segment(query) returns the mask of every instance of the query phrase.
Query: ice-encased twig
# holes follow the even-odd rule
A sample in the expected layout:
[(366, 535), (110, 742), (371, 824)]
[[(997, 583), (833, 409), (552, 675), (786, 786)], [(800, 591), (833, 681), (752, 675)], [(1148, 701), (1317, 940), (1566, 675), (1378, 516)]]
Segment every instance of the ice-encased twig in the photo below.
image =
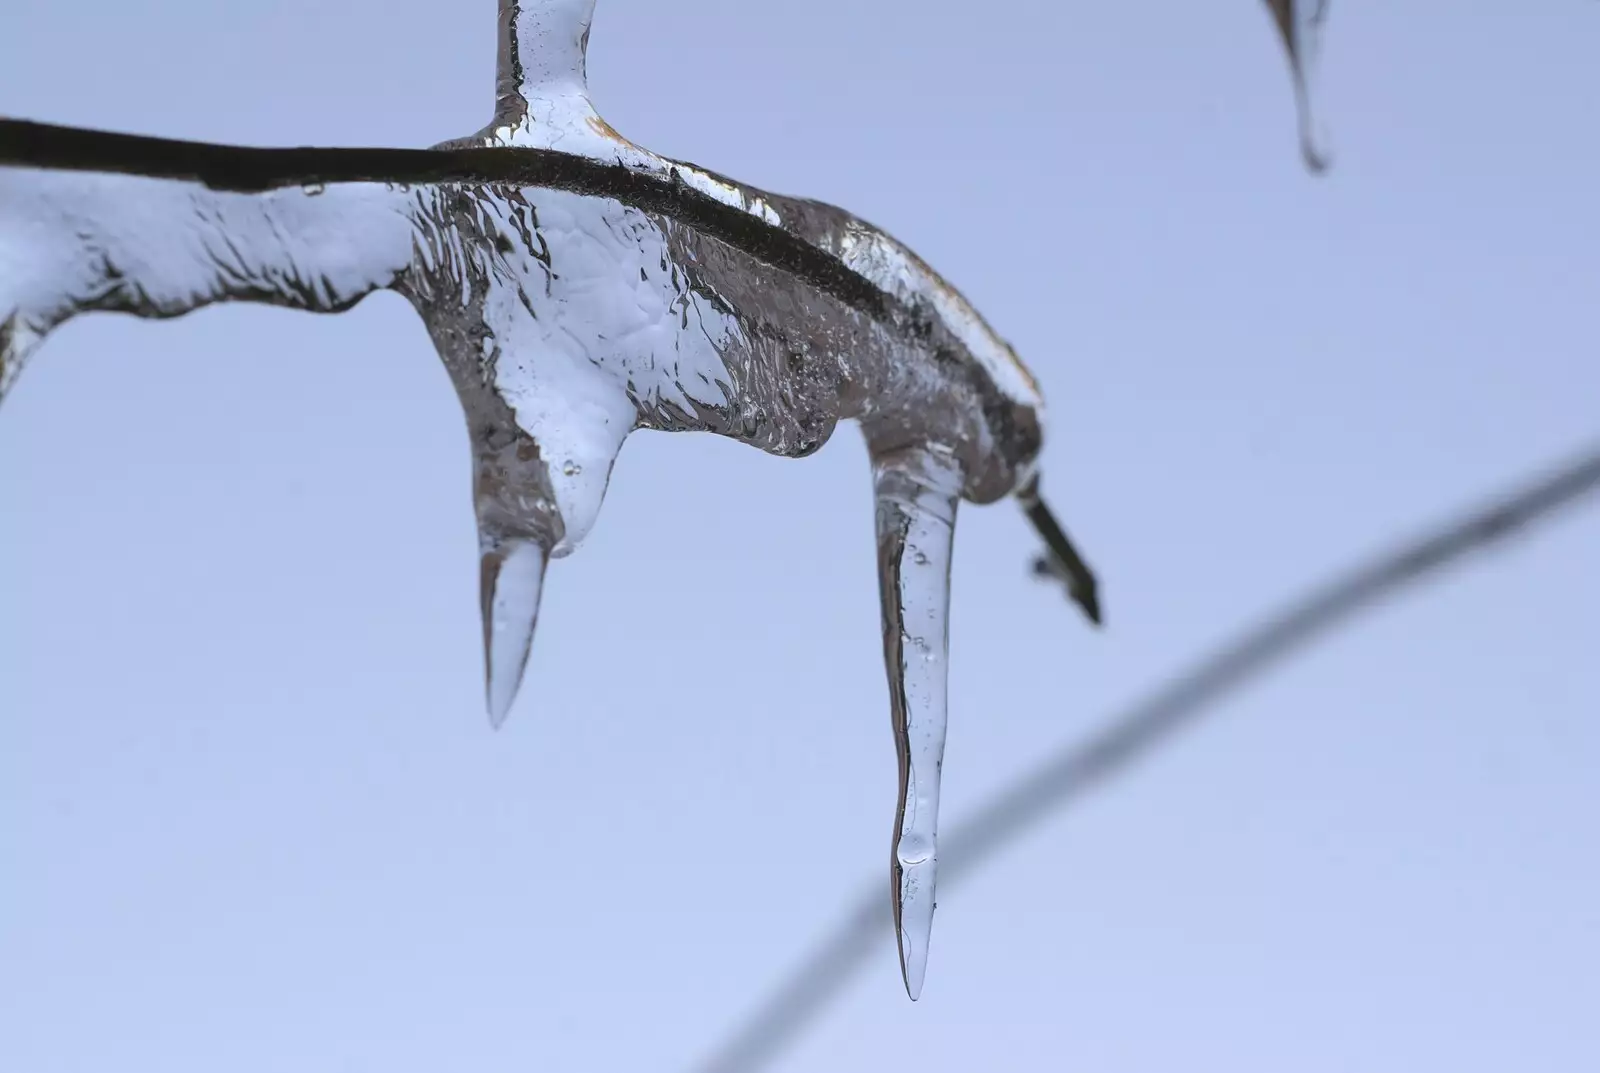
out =
[(875, 462), (892, 560), (898, 663), (891, 667), (909, 818), (896, 833), (897, 907), (908, 990), (920, 988), (932, 909), (933, 829), (944, 718), (944, 637), (952, 518), (957, 499), (987, 504), (1032, 486), (1043, 436), (1043, 401), (1031, 373), (962, 296), (905, 246), (877, 228), (836, 207), (768, 193), (645, 150), (617, 134), (593, 110), (583, 67), (593, 0), (503, 0), (495, 118), (477, 134), (430, 149), (257, 149), (184, 142), (0, 120), (0, 396), (14, 389), (24, 359), (64, 320), (92, 310), (169, 318), (220, 301), (261, 302), (321, 312), (343, 311), (377, 288), (402, 293), (419, 313), (462, 401), (473, 463), (488, 711), (498, 725), (513, 704), (533, 639), (548, 562), (574, 551), (596, 521), (621, 444), (634, 428), (711, 431), (789, 458), (815, 453), (842, 419), (859, 421)]

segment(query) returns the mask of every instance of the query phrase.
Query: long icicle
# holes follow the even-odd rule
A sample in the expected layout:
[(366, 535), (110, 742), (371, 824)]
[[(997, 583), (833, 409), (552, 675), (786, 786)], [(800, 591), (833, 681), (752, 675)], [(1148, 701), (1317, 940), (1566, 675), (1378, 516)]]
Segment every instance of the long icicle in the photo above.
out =
[(891, 886), (896, 934), (905, 987), (912, 1000), (919, 998), (926, 969), (936, 891), (937, 859), (936, 828), (947, 721), (948, 618), (954, 525), (961, 484), (959, 471), (948, 457), (920, 447), (874, 458), (879, 573), (884, 650), (899, 771), (899, 789), (891, 866)]

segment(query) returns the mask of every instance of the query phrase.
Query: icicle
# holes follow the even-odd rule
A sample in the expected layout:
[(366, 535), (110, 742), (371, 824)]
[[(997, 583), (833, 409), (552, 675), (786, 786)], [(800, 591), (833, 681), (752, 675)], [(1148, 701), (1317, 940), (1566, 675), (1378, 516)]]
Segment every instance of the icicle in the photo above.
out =
[(537, 444), (521, 430), (507, 430), (486, 436), (477, 446), (475, 494), (480, 556), (480, 593), (484, 646), (486, 698), (491, 724), (498, 729), (507, 717), (517, 695), (529, 656), (536, 626), (545, 572), (553, 549), (565, 534), (563, 520), (551, 491), (548, 471)]
[(919, 998), (926, 968), (934, 907), (937, 866), (936, 829), (947, 714), (947, 648), (950, 575), (954, 520), (961, 487), (960, 474), (949, 457), (923, 448), (874, 459), (880, 589), (885, 657), (899, 769), (899, 794), (891, 869), (894, 916), (904, 983), (911, 999)]
[(516, 697), (530, 652), (537, 617), (548, 553), (536, 540), (512, 538), (503, 540), (480, 532), (481, 564), (481, 593), (486, 669), (486, 697), (492, 725), (497, 729), (504, 723)]
[(1317, 102), (1321, 33), (1326, 21), (1330, 0), (1266, 0), (1288, 54), (1293, 82), (1302, 155), (1307, 168), (1316, 174), (1325, 171), (1331, 162), (1327, 136), (1321, 127)]

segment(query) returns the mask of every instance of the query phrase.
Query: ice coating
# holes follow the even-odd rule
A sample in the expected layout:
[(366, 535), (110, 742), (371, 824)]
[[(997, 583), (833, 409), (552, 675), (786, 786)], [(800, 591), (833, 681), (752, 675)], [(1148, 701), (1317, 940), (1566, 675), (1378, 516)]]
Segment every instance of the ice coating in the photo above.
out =
[[(0, 401), (14, 387), (24, 363), (53, 328), (81, 312), (110, 311), (169, 318), (218, 301), (251, 301), (338, 313), (380, 287), (398, 291), (416, 308), (448, 371), (467, 419), (479, 540), (486, 704), (496, 726), (512, 709), (534, 637), (548, 563), (575, 551), (596, 521), (621, 444), (634, 428), (716, 432), (788, 458), (815, 452), (843, 419), (859, 422), (874, 460), (886, 662), (901, 779), (892, 863), (895, 917), (907, 990), (916, 997), (925, 971), (934, 895), (934, 844), (944, 727), (948, 583), (955, 503), (1020, 495), (1035, 524), (1042, 411), (1037, 385), (1015, 355), (960, 295), (898, 241), (837, 207), (766, 193), (636, 147), (599, 119), (588, 98), (584, 65), (593, 0), (502, 0), (496, 117), (481, 133), (427, 150), (248, 149), (125, 136), (0, 119)], [(1041, 529), (1057, 565), (1087, 575), (1059, 527)]]
[[(759, 191), (692, 164), (659, 156), (620, 136), (595, 110), (586, 86), (585, 55), (595, 0), (529, 0), (502, 3), (496, 119), (472, 140), (487, 145), (551, 148), (658, 176), (683, 185), (772, 225), (782, 227), (831, 254), (876, 286), (914, 307), (925, 307), (959, 342), (1007, 396), (1042, 413), (1043, 402), (1035, 379), (964, 298), (909, 249), (879, 229), (831, 205)], [(540, 51), (537, 62), (525, 57), (530, 42)]]

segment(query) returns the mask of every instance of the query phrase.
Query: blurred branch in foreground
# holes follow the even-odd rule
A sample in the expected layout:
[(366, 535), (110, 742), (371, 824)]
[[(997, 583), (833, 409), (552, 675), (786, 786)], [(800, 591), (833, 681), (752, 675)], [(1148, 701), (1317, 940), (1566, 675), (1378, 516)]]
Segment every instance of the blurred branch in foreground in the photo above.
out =
[[(951, 832), (945, 845), (943, 879), (947, 885), (964, 880), (1030, 828), (1082, 794), (1141, 759), (1207, 713), (1210, 704), (1367, 609), (1474, 553), (1490, 548), (1600, 488), (1600, 444), (1565, 465), (1396, 550), (1384, 554), (1313, 590), (1193, 665), (1080, 744), (1071, 745), (1020, 778)], [(884, 934), (881, 882), (875, 880), (862, 892), (831, 934), (717, 1052), (696, 1068), (702, 1073), (752, 1073), (767, 1066), (846, 984)]]

